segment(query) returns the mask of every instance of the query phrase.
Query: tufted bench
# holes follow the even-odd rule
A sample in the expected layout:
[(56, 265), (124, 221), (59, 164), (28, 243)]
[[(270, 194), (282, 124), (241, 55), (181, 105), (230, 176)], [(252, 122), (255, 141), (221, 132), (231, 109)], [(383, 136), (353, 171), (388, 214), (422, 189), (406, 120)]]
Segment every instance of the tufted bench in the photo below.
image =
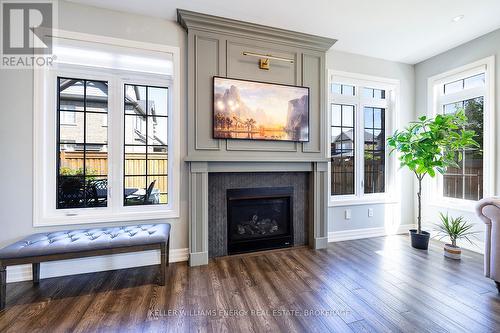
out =
[(32, 263), (33, 273), (33, 283), (38, 285), (40, 277), (40, 266), (41, 262), (94, 256), (159, 249), (161, 254), (159, 285), (165, 285), (165, 268), (169, 260), (169, 244), (170, 224), (145, 224), (141, 225), (62, 231), (33, 234), (0, 250), (0, 309), (5, 309), (6, 289), (6, 266)]

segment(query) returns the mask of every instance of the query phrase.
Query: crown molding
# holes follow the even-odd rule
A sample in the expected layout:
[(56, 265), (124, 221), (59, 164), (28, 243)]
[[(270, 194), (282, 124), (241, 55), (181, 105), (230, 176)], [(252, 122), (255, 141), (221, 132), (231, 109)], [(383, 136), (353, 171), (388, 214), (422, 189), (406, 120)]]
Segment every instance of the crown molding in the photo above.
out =
[(200, 30), (246, 38), (287, 45), (295, 47), (299, 46), (308, 49), (325, 52), (338, 40), (329, 38), (286, 30), (257, 24), (230, 19), (181, 9), (177, 9), (177, 21), (185, 30)]

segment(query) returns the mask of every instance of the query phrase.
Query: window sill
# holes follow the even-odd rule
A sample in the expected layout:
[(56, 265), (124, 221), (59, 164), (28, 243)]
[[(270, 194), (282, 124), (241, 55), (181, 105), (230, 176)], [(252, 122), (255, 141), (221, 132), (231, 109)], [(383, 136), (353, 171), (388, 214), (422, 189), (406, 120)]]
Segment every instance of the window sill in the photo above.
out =
[(352, 199), (338, 200), (334, 200), (330, 199), (329, 203), (329, 207), (336, 207), (351, 206), (364, 205), (385, 204), (397, 204), (398, 202), (397, 200), (385, 198), (373, 198), (371, 199)]
[(475, 212), (475, 208), (477, 201), (465, 200), (452, 200), (440, 199), (436, 199), (426, 203), (424, 204), (433, 207), (444, 208), (465, 212), (471, 213)]
[(56, 226), (70, 225), (91, 224), (100, 223), (123, 222), (138, 221), (142, 222), (147, 220), (170, 219), (175, 219), (180, 217), (178, 211), (172, 209), (170, 210), (142, 212), (133, 212), (111, 213), (104, 213), (95, 211), (91, 214), (73, 215), (69, 216), (65, 215), (50, 216), (34, 218), (33, 227)]

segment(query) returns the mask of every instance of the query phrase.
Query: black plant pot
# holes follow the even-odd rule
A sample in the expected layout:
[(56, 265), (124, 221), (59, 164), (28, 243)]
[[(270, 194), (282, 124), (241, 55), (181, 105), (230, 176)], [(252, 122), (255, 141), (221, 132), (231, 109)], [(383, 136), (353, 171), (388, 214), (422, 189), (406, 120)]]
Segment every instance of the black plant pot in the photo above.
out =
[(416, 229), (411, 229), (409, 230), (411, 241), (411, 246), (414, 248), (423, 250), (427, 250), (429, 245), (430, 233), (423, 231), (419, 234)]

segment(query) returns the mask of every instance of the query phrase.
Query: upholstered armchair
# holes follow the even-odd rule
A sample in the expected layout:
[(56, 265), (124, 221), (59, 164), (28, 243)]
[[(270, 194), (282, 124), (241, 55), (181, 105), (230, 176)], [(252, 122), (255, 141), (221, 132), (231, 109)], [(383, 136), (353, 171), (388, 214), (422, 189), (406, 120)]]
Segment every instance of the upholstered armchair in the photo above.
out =
[(495, 281), (498, 290), (500, 293), (500, 197), (492, 197), (490, 198), (485, 198), (479, 201), (476, 206), (476, 214), (486, 223), (485, 238), (484, 269), (484, 274)]

